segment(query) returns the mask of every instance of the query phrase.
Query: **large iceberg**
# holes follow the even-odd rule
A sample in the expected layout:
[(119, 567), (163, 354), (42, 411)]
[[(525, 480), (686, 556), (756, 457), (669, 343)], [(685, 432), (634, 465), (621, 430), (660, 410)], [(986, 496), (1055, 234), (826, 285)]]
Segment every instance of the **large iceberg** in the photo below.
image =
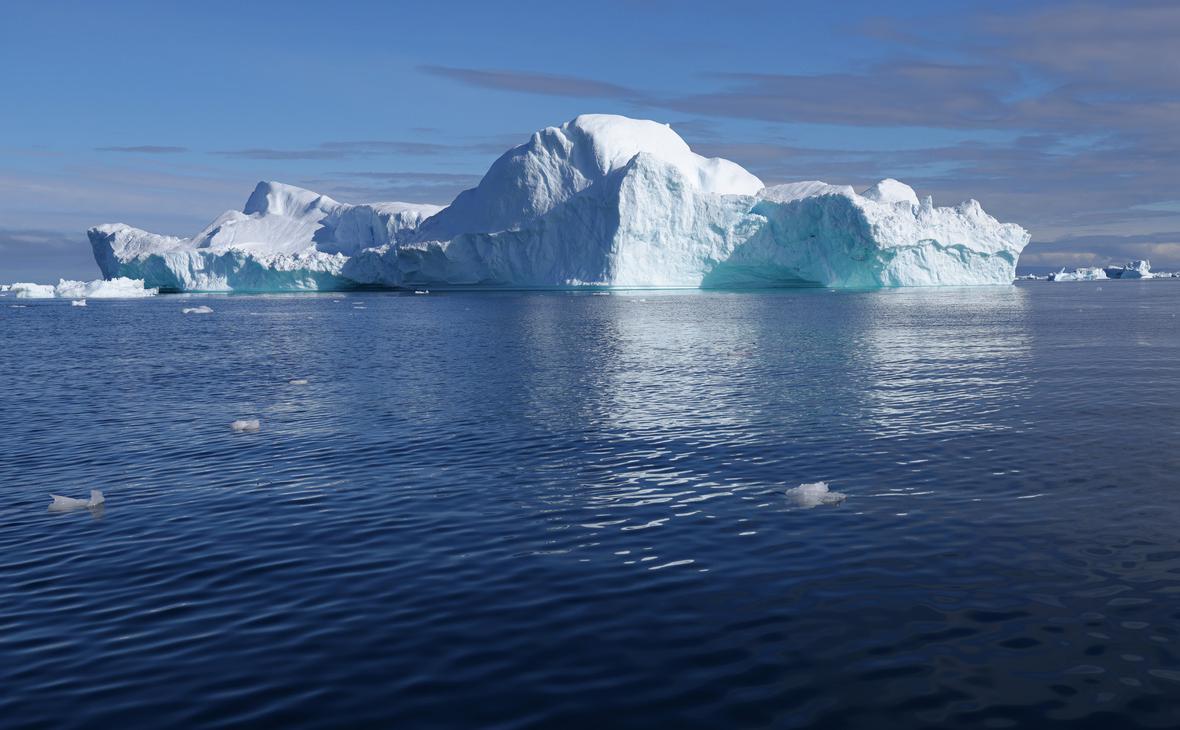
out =
[(400, 203), (347, 205), (310, 191), (277, 183), (260, 183), (241, 212), (228, 211), (191, 239), (160, 236), (119, 224), (97, 226), (88, 235), (104, 277), (131, 276), (166, 290), (328, 290), (367, 286), (406, 288), (443, 287), (736, 287), (798, 285), (842, 287), (1009, 284), (1029, 235), (1021, 226), (997, 222), (972, 200), (952, 208), (937, 207), (901, 182), (887, 178), (859, 194), (853, 188), (812, 181), (769, 187), (733, 161), (698, 156), (668, 125), (610, 115), (583, 115), (561, 126), (544, 129), (499, 158), (475, 188), (463, 192), (447, 207)]

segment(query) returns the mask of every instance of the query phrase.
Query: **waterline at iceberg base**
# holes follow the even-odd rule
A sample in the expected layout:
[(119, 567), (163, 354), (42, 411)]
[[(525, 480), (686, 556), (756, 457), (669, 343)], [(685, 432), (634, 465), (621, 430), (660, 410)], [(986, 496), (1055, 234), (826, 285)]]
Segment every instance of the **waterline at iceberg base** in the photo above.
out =
[(241, 212), (228, 211), (191, 239), (162, 236), (120, 224), (98, 225), (87, 233), (104, 277), (130, 277), (165, 291), (324, 291), (366, 287), (641, 288), (731, 288), (804, 285), (850, 288), (1009, 284), (1029, 234), (1018, 225), (996, 221), (974, 199), (952, 207), (937, 207), (897, 180), (884, 180), (859, 194), (850, 187), (809, 181), (769, 187), (733, 161), (698, 156), (668, 125), (612, 115), (586, 115), (539, 132), (498, 159), (475, 188), (463, 192), (447, 207), (406, 203), (344, 204), (311, 191), (275, 182), (260, 182)]

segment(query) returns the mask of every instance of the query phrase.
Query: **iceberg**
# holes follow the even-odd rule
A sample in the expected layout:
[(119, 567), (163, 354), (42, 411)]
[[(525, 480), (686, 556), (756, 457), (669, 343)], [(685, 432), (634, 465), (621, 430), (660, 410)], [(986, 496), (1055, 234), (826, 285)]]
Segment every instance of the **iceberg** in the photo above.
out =
[(1109, 278), (1103, 269), (1099, 267), (1080, 267), (1071, 272), (1063, 268), (1058, 272), (1049, 274), (1049, 281), (1061, 282), (1105, 280)]
[(612, 115), (589, 114), (537, 132), (494, 162), (476, 187), (460, 193), (448, 207), (407, 203), (343, 204), (315, 192), (275, 182), (260, 182), (241, 211), (226, 212), (191, 239), (157, 235), (122, 224), (98, 225), (87, 233), (104, 277), (133, 276), (163, 290), (341, 290), (365, 286), (416, 290), (463, 287), (544, 288), (599, 287), (654, 288), (725, 288), (800, 285), (860, 288), (941, 285), (1010, 284), (1029, 235), (1021, 226), (996, 221), (973, 199), (952, 207), (938, 207), (902, 182), (888, 178), (858, 193), (852, 187), (807, 180), (769, 187), (735, 162), (698, 155), (667, 124)]
[(348, 258), (363, 248), (399, 242), (425, 218), (442, 209), (437, 205), (398, 203), (347, 205), (308, 190), (275, 182), (259, 182), (241, 211), (226, 211), (195, 236), (187, 239), (150, 233), (122, 224), (98, 225), (87, 232), (97, 262), (105, 278), (130, 277), (144, 280), (165, 291), (268, 291), (339, 290), (354, 288), (357, 283), (341, 276), (341, 271)]
[(1103, 270), (1107, 277), (1113, 279), (1150, 279), (1156, 276), (1150, 269), (1150, 260), (1136, 260), (1122, 266), (1114, 266), (1104, 267)]
[(158, 294), (158, 289), (145, 287), (144, 281), (125, 278), (111, 278), (85, 282), (81, 281), (61, 279), (56, 286), (26, 283), (13, 283), (10, 290), (19, 298), (66, 298), (83, 300), (87, 298), (107, 299), (116, 298), (141, 298)]
[(10, 290), (17, 298), (55, 298), (55, 291), (53, 285), (44, 285), (32, 283), (17, 282), (11, 285)]

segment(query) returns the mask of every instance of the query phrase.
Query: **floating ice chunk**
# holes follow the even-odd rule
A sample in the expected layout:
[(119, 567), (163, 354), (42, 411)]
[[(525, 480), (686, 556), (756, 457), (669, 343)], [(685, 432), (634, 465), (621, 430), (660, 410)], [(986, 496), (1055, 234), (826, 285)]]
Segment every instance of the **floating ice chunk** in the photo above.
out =
[(75, 307), (86, 307), (88, 302), (84, 299), (80, 299), (71, 301), (71, 305)]
[(10, 291), (10, 285), (4, 284), (0, 284), (0, 293), (6, 293)]
[(786, 496), (793, 501), (796, 506), (807, 509), (822, 505), (830, 505), (842, 503), (848, 496), (843, 493), (830, 491), (827, 483), (822, 481), (813, 483), (805, 483), (786, 491)]
[(414, 294), (419, 295), (427, 295), (430, 293), (429, 290), (416, 290), (415, 289)]
[(231, 429), (236, 432), (256, 432), (260, 430), (260, 420), (256, 418), (252, 419), (240, 419), (233, 421), (230, 425)]
[(288, 385), (306, 385), (310, 382), (306, 379), (298, 378), (296, 379), (292, 379), (288, 380)]
[(211, 307), (204, 305), (193, 307), (187, 307), (182, 309), (182, 314), (212, 314), (214, 310)]
[(89, 499), (79, 499), (51, 494), (52, 502), (49, 506), (50, 511), (65, 511), (83, 508), (93, 508), (103, 504), (105, 500), (103, 493), (99, 490), (91, 490)]

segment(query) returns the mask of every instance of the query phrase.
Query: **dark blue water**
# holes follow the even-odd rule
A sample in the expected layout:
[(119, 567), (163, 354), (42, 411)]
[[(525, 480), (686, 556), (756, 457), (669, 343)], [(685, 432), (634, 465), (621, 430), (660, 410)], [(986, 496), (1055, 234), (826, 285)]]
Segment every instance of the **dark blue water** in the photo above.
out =
[[(1180, 282), (1152, 281), (862, 293), (472, 294), (161, 298), (147, 301), (0, 301), (0, 723), (2, 727), (519, 727), (1130, 728), (1180, 725)], [(850, 496), (843, 505), (798, 510), (781, 492), (820, 479)], [(83, 497), (94, 487), (107, 493), (104, 509), (48, 513), (49, 492)], [(258, 416), (259, 433), (232, 433), (230, 421)], [(180, 308), (204, 302), (213, 315), (183, 315)]]

